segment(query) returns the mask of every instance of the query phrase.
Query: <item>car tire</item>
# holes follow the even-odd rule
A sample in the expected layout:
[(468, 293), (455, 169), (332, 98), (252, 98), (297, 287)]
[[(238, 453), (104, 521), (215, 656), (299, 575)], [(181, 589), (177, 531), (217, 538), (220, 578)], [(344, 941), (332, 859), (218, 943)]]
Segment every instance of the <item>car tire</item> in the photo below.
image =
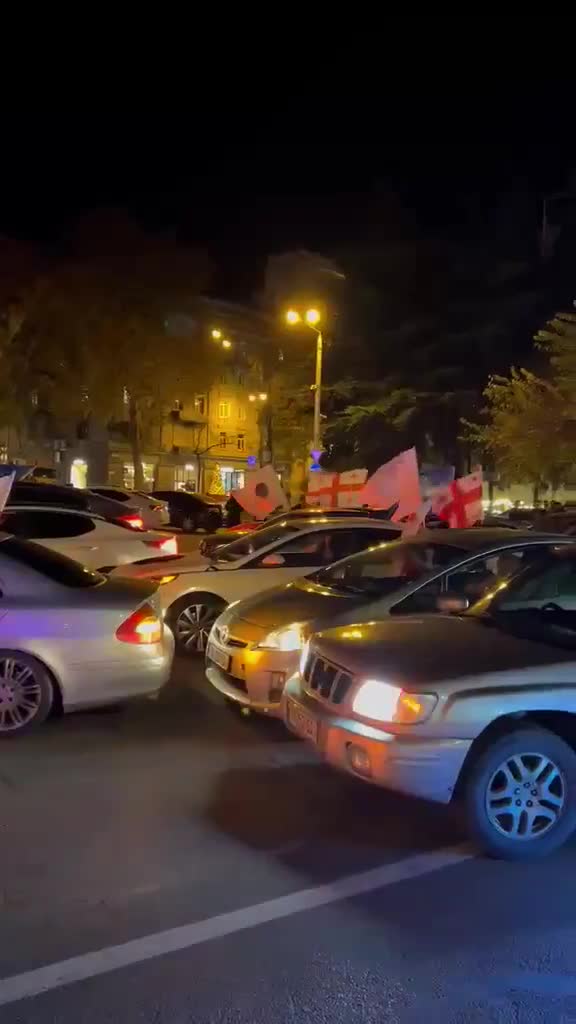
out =
[(0, 739), (14, 739), (39, 727), (46, 719), (54, 706), (55, 696), (52, 680), (46, 669), (32, 656), (17, 651), (6, 649), (0, 649)]
[(576, 829), (576, 753), (562, 738), (547, 730), (536, 726), (516, 730), (495, 740), (474, 762), (465, 783), (465, 795), (468, 823), (471, 834), (482, 850), (490, 856), (511, 861), (526, 861), (543, 857), (560, 847)]
[(226, 607), (227, 603), (215, 595), (192, 593), (181, 596), (167, 611), (167, 621), (174, 634), (177, 652), (188, 656), (203, 655), (206, 649), (209, 633), (215, 620)]

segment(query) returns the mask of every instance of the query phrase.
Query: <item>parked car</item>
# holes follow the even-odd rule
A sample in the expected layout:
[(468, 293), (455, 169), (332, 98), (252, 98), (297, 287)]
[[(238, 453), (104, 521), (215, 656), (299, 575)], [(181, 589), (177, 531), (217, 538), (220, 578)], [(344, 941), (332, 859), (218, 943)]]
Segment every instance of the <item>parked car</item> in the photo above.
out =
[(174, 648), (172, 633), (164, 625), (156, 586), (147, 582), (111, 580), (62, 555), (36, 544), (0, 533), (0, 739), (19, 736), (40, 725), (53, 710), (71, 711), (102, 705), (121, 703), (139, 697), (156, 695), (169, 678)]
[(468, 530), (424, 531), (412, 538), (381, 544), (285, 585), (242, 599), (219, 615), (212, 630), (206, 658), (206, 675), (210, 682), (231, 701), (271, 715), (281, 715), (280, 702), (285, 681), (297, 670), (301, 648), (311, 634), (327, 627), (366, 616), (371, 619), (436, 611), (438, 599), (448, 606), (476, 599), (486, 590), (555, 546), (560, 538), (503, 529), (477, 528)]
[(228, 529), (222, 529), (217, 533), (204, 538), (200, 545), (200, 552), (207, 557), (211, 557), (221, 548), (239, 537), (282, 521), (287, 518), (306, 521), (318, 518), (318, 516), (334, 518), (365, 518), (389, 520), (391, 509), (362, 509), (346, 508), (328, 509), (321, 507), (309, 507), (302, 509), (287, 510), (281, 513), (274, 513), (262, 521), (255, 520), (243, 523)]
[(161, 582), (161, 596), (167, 620), (175, 634), (177, 646), (183, 653), (203, 653), (214, 621), (230, 602), (291, 581), (369, 545), (399, 536), (399, 528), (387, 522), (365, 518), (333, 519), (320, 517), (314, 522), (288, 519), (229, 544), (219, 552), (216, 560), (210, 562), (199, 554), (168, 559), (156, 564), (149, 561), (115, 570), (117, 575), (150, 577)]
[(211, 533), (224, 525), (224, 515), (222, 503), (213, 498), (181, 490), (156, 490), (152, 492), (152, 496), (166, 502), (169, 508), (170, 525), (180, 528), (185, 532), (194, 532), (201, 529)]
[(561, 845), (574, 831), (576, 821), (576, 549), (560, 543), (505, 584), (498, 583), (470, 612), (456, 616), (428, 616), (364, 622), (319, 632), (303, 650), (300, 673), (286, 684), (283, 711), (289, 729), (312, 742), (328, 762), (366, 781), (445, 804), (457, 797), (464, 799), (470, 831), (482, 848), (492, 855), (516, 861), (541, 856)]
[(156, 565), (157, 560), (178, 553), (176, 537), (149, 531), (136, 530), (83, 511), (53, 506), (15, 505), (9, 504), (0, 515), (0, 530), (19, 537), (36, 541), (45, 546), (73, 558), (92, 569), (105, 570), (129, 562), (144, 558), (152, 559)]
[(144, 529), (160, 529), (169, 523), (170, 516), (168, 504), (149, 494), (107, 485), (91, 486), (90, 491), (94, 494), (120, 503), (126, 511), (131, 510), (141, 517)]
[(89, 512), (125, 526), (138, 530), (144, 529), (144, 522), (139, 510), (126, 508), (122, 503), (112, 498), (98, 494), (89, 490), (48, 483), (33, 483), (26, 481), (13, 484), (8, 500), (9, 505), (47, 505)]

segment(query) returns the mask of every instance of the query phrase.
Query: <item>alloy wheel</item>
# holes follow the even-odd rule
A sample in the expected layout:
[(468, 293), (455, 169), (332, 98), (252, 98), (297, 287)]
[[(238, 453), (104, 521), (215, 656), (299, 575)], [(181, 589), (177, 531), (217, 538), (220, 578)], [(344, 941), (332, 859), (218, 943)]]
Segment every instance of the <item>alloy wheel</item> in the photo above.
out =
[(16, 732), (29, 724), (38, 713), (42, 702), (42, 688), (29, 664), (19, 661), (16, 655), (0, 658), (0, 733)]
[(188, 653), (201, 653), (205, 651), (212, 625), (218, 616), (219, 609), (207, 604), (195, 604), (186, 607), (180, 611), (175, 623), (175, 632), (178, 643)]
[(563, 812), (566, 800), (566, 782), (563, 772), (552, 759), (542, 754), (528, 752), (514, 754), (501, 763), (491, 777), (486, 792), (486, 812), (491, 825), (509, 840), (526, 842), (542, 836), (555, 826)]

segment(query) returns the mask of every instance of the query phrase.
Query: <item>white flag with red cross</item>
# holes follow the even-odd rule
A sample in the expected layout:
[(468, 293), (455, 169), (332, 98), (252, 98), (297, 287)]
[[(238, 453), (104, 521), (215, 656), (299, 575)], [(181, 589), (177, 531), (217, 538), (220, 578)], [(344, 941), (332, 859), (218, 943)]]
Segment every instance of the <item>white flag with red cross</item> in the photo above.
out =
[(278, 508), (287, 509), (289, 504), (273, 466), (269, 464), (260, 469), (247, 472), (245, 476), (245, 484), (243, 488), (231, 491), (232, 495), (244, 509), (257, 519), (262, 519)]
[(361, 505), (360, 496), (363, 490), (367, 475), (367, 469), (359, 469), (341, 473), (329, 473), (317, 472), (310, 474), (306, 499), (306, 503), (310, 505), (318, 505), (326, 508), (347, 507), (356, 507)]
[(483, 479), (482, 470), (479, 469), (472, 473), (456, 480), (445, 489), (435, 495), (432, 510), (453, 528), (463, 528), (470, 527), (482, 521), (483, 517), (482, 499), (483, 493)]
[(406, 517), (418, 514), (422, 502), (417, 457), (415, 447), (401, 453), (378, 468), (367, 481), (361, 495), (361, 503), (374, 508), (388, 508), (397, 503), (398, 507), (392, 517), (394, 521), (400, 521)]

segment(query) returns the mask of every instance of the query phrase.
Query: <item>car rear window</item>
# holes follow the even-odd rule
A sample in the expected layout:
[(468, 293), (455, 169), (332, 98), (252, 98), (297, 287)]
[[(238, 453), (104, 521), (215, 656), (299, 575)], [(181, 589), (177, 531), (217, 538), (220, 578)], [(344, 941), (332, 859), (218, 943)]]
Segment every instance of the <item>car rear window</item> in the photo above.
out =
[(64, 586), (72, 588), (87, 588), (99, 585), (105, 581), (105, 577), (98, 573), (88, 569), (79, 563), (67, 557), (33, 542), (12, 537), (0, 542), (0, 556), (4, 556), (14, 562), (32, 569), (44, 576)]
[(104, 497), (109, 498), (124, 503), (130, 501), (130, 496), (124, 492), (111, 488), (106, 488), (94, 487), (90, 489), (95, 493)]

